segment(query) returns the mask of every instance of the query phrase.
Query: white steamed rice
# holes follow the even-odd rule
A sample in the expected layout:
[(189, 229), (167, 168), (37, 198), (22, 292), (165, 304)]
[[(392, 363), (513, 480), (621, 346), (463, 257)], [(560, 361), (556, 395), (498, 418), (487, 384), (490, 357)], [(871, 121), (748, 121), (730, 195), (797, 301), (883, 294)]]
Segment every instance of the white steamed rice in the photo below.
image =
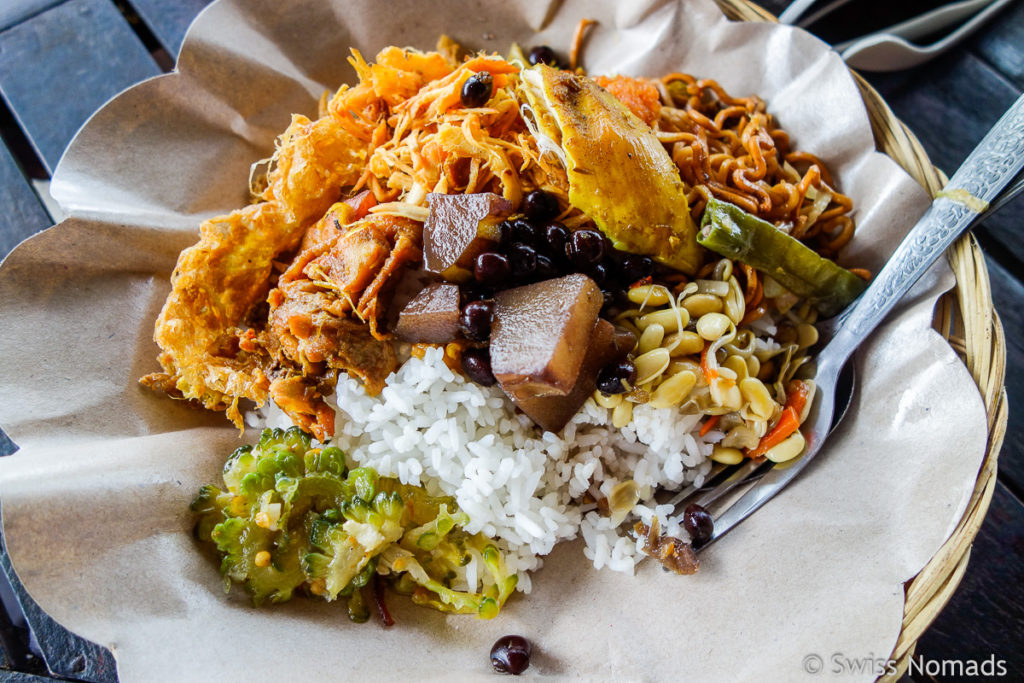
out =
[[(672, 507), (658, 504), (652, 498), (657, 488), (674, 490), (695, 482), (699, 486), (710, 470), (712, 443), (722, 438), (721, 432), (698, 436), (700, 415), (682, 415), (678, 409), (656, 409), (640, 404), (633, 409), (633, 421), (621, 430), (611, 426), (611, 412), (590, 399), (559, 435), (539, 432), (528, 417), (516, 411), (500, 390), (471, 383), (445, 366), (442, 348), (428, 348), (422, 359), (410, 358), (389, 379), (379, 397), (368, 396), (359, 382), (344, 376), (337, 385), (338, 420), (333, 444), (344, 450), (352, 460), (408, 484), (424, 486), (433, 495), (451, 495), (471, 519), (467, 532), (481, 532), (498, 540), (510, 568), (519, 574), (519, 590), (530, 592), (529, 571), (537, 569), (557, 542), (583, 536), (586, 556), (596, 567), (631, 573), (643, 555), (636, 540), (626, 533), (638, 518), (647, 523), (657, 514), (665, 533), (686, 539), (687, 535), (677, 522), (666, 518)], [(641, 500), (620, 527), (613, 527), (608, 517), (598, 513), (595, 504), (580, 502), (589, 490), (591, 499), (606, 498), (616, 484), (632, 478), (640, 486)], [(265, 415), (270, 426), (290, 426), (289, 418), (276, 410)]]

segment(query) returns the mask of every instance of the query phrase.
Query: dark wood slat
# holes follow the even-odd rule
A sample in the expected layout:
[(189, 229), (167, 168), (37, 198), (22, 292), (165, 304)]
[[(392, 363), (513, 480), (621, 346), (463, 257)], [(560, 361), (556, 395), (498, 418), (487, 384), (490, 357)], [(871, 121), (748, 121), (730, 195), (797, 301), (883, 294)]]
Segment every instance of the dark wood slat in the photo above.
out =
[[(866, 74), (867, 78), (880, 92), (896, 113), (919, 137), (933, 163), (948, 173), (954, 172), (1002, 114), (1020, 95), (1021, 88), (1008, 80), (984, 60), (967, 51), (958, 51), (910, 71), (891, 74)], [(1024, 242), (1021, 238), (1020, 227), (1024, 217), (1024, 197), (1020, 197), (987, 220), (980, 230), (987, 238), (988, 243), (997, 242), (1018, 260), (1024, 262)], [(1024, 60), (1024, 52), (1018, 47), (1015, 53)]]
[(18, 672), (2, 672), (2, 681), (5, 683), (53, 683), (54, 679), (47, 676), (41, 676), (28, 673)]
[(10, 27), (32, 16), (63, 2), (65, 0), (3, 0), (0, 4), (0, 31)]
[(143, 79), (158, 74), (160, 70), (117, 9), (109, 0), (71, 0), (0, 33), (0, 90), (18, 121), (51, 173), (68, 143), (82, 123), (108, 99), (122, 89)]
[(4, 538), (0, 535), (0, 579), (8, 582), (43, 656), (47, 669), (59, 678), (107, 683), (117, 683), (116, 663), (111, 652), (106, 648), (86, 640), (68, 631), (46, 614), (29, 594), (14, 571), (6, 547)]
[[(23, 239), (50, 225), (51, 221), (33, 189), (27, 181), (6, 147), (0, 142), (0, 217), (0, 260)], [(0, 456), (7, 455), (17, 450), (17, 446), (0, 429)]]
[[(1006, 387), (1010, 410), (1007, 432), (999, 459), (999, 477), (1019, 495), (1024, 492), (1024, 414), (1021, 408), (1024, 404), (1024, 340), (1020, 337), (1024, 328), (1024, 286), (1019, 279), (1021, 273), (1011, 273), (989, 256), (987, 261), (995, 307), (1001, 317), (1006, 336)], [(1024, 555), (1024, 545), (1018, 551)]]
[(970, 52), (956, 51), (912, 70), (887, 74), (865, 74), (892, 108), (894, 112), (918, 136), (934, 164), (948, 173), (954, 172), (988, 130), (1017, 98), (1019, 90), (989, 65)]
[(12, 588), (6, 581), (6, 576), (0, 576), (0, 680), (6, 681), (3, 671), (23, 668), (29, 655), (28, 634), (24, 620)]
[[(1001, 485), (997, 486), (988, 514), (974, 543), (964, 579), (948, 605), (920, 639), (916, 652), (927, 660), (952, 659), (986, 661), (992, 655), (1006, 661), (1008, 672), (1004, 678), (979, 678), (975, 680), (1021, 680), (1024, 675), (1024, 651), (1020, 648), (1024, 638), (1024, 595), (1020, 589), (1024, 582), (1024, 504)], [(966, 679), (953, 676), (935, 676), (934, 680), (949, 681)]]
[(11, 669), (16, 661), (14, 654), (14, 647), (12, 643), (16, 635), (16, 631), (6, 622), (6, 615), (0, 611), (0, 671)]
[(789, 5), (791, 0), (763, 0), (757, 4), (772, 12), (776, 17)]
[(0, 429), (0, 456), (4, 456), (9, 455), (18, 450), (18, 446)]
[(989, 25), (981, 29), (971, 40), (970, 49), (980, 55), (1001, 73), (1012, 80), (1019, 87), (1024, 88), (1024, 51), (1021, 46), (1024, 46), (1024, 3), (1015, 2), (998, 14)]
[(197, 14), (208, 4), (210, 0), (177, 0), (171, 3), (164, 0), (132, 0), (132, 5), (139, 17), (144, 21), (161, 45), (173, 56), (177, 56), (187, 29)]
[[(955, 170), (1006, 108), (1015, 100), (1024, 84), (1024, 3), (1015, 3), (983, 26), (969, 44), (972, 55), (966, 50), (956, 50), (950, 55), (912, 70), (893, 74), (863, 74), (880, 92), (897, 114), (920, 138), (933, 162), (949, 174)], [(980, 230), (990, 241), (997, 242), (1024, 264), (1024, 240), (1021, 236), (1021, 227), (1024, 223), (1024, 195), (988, 219)], [(790, 4), (790, 0), (765, 0), (759, 4), (777, 15)]]
[(988, 252), (999, 260), (1011, 271), (1024, 271), (1024, 237), (1021, 232), (1024, 227), (1024, 195), (1020, 195), (989, 218), (975, 230), (979, 239)]
[(40, 230), (51, 225), (51, 220), (33, 189), (5, 145), (0, 142), (0, 260), (22, 240)]

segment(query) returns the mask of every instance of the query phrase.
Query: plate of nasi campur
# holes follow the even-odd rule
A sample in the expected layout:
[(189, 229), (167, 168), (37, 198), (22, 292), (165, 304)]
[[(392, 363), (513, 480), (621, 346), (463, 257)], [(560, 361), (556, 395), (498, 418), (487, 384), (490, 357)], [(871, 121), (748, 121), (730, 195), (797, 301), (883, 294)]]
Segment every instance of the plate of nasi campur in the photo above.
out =
[[(145, 304), (135, 307), (130, 369), (143, 388), (126, 384), (146, 416), (173, 408), (195, 469), (152, 475), (178, 484), (158, 496), (182, 530), (169, 545), (194, 568), (173, 582), (150, 637), (165, 633), (175, 608), (199, 618), (184, 596), (264, 629), (293, 628), (298, 641), (309, 609), (316, 624), (336, 623), (338, 641), (365, 642), (374, 657), (389, 657), (387, 638), (408, 628), (425, 640), (407, 650), (414, 659), (437, 620), (445, 619), (440, 650), (502, 634), (490, 654), (495, 670), (521, 674), (536, 648), (533, 671), (558, 675), (659, 675), (666, 663), (637, 669), (648, 655), (613, 645), (597, 621), (580, 624), (580, 653), (611, 652), (613, 661), (590, 664), (546, 645), (540, 623), (578, 603), (601, 620), (631, 608), (608, 588), (644, 579), (653, 630), (694, 604), (695, 629), (705, 620), (709, 584), (741, 582), (727, 549), (711, 567), (700, 567), (714, 520), (700, 505), (677, 509), (672, 495), (701, 487), (724, 468), (753, 460), (785, 463), (802, 455), (801, 427), (815, 398), (814, 361), (820, 322), (840, 312), (864, 290), (884, 255), (858, 244), (860, 215), (884, 223), (867, 192), (888, 198), (893, 217), (912, 219), (925, 205), (923, 193), (889, 161), (872, 151), (804, 147), (816, 134), (786, 127), (765, 95), (724, 85), (743, 60), (723, 57), (721, 72), (690, 73), (687, 62), (631, 64), (631, 48), (644, 35), (688, 35), (687, 15), (712, 24), (718, 53), (740, 32), (707, 3), (661, 3), (644, 16), (609, 5), (569, 17), (559, 8), (557, 29), (531, 40), (469, 34), (431, 19), (436, 45), (405, 46), (410, 27), (375, 28), (371, 51), (330, 49), (355, 72), (311, 106), (297, 97), (290, 118), (264, 118), (237, 97), (229, 179), (214, 154), (203, 171), (250, 197), (195, 221), (146, 219), (146, 200), (117, 217), (118, 192), (75, 167), (54, 185), (73, 215), (110, 215), (148, 226), (130, 244), (175, 264), (168, 288), (165, 271), (148, 279)], [(193, 26), (178, 65), (234, 92), (245, 87), (230, 80), (266, 77), (271, 90), (289, 91), (278, 60), (297, 53), (303, 19), (276, 9), (280, 32), (256, 12), (234, 27), (242, 6), (217, 2)], [(888, 597), (935, 549), (955, 516), (921, 534), (922, 549), (850, 592)], [(787, 28), (758, 26), (821, 53), (812, 68), (849, 76), (824, 46)], [(764, 566), (777, 579), (800, 539), (775, 557), (756, 534), (735, 533), (734, 543), (773, 558)], [(801, 615), (825, 598), (786, 579), (777, 588)], [(277, 53), (236, 55), (232, 49), (265, 28), (282, 45)], [(165, 145), (190, 132), (124, 124), (120, 131)], [(100, 114), (75, 144), (85, 147), (123, 125)], [(875, 648), (876, 617), (854, 612), (842, 618)], [(159, 173), (135, 156), (142, 195), (159, 196)], [(797, 100), (780, 75), (769, 76), (764, 87), (793, 112)], [(857, 145), (872, 144), (864, 113), (843, 114)], [(105, 625), (90, 636), (133, 653), (132, 638)], [(949, 486), (935, 505), (963, 506), (970, 479)], [(317, 69), (299, 69), (300, 92), (316, 92)], [(398, 627), (356, 636), (350, 621)], [(178, 657), (205, 647), (180, 634)], [(186, 178), (175, 183), (205, 197), (204, 182)], [(894, 629), (902, 603), (880, 610)], [(325, 661), (291, 670), (324, 673), (334, 665)], [(668, 650), (686, 649), (691, 636), (680, 632)], [(523, 8), (519, 23), (551, 20)], [(188, 200), (165, 200), (189, 220)], [(862, 392), (885, 383), (867, 371)], [(453, 673), (483, 672), (470, 663), (457, 662)], [(76, 612), (42, 602), (74, 624)], [(871, 532), (855, 524), (850, 538), (871, 539)], [(591, 62), (622, 65), (601, 72), (583, 67)], [(147, 452), (174, 451), (173, 437)], [(759, 637), (738, 623), (736, 639)], [(173, 106), (216, 111), (181, 99)], [(272, 148), (249, 144), (271, 134)], [(834, 87), (857, 96), (851, 80)], [(621, 59), (591, 59), (617, 49)], [(771, 46), (767, 32), (748, 40)], [(350, 671), (376, 670), (363, 660)], [(137, 661), (160, 662), (148, 650)], [(381, 15), (363, 6), (358, 17)]]
[[(298, 588), (329, 600), (347, 595), (353, 619), (369, 613), (359, 588), (380, 575), (439, 609), (494, 617), (517, 583), (558, 541), (583, 535), (594, 563), (629, 572), (646, 552), (684, 575), (699, 569), (693, 545), (708, 540), (710, 517), (697, 507), (679, 519), (658, 517), (656, 492), (702, 482), (715, 462), (730, 465), (761, 457), (782, 463), (799, 455), (815, 383), (801, 370), (818, 338), (814, 320), (840, 311), (864, 289), (867, 276), (841, 268), (821, 254), (834, 255), (853, 236), (852, 205), (818, 158), (793, 147), (758, 97), (733, 98), (715, 82), (680, 73), (661, 78), (593, 77), (561, 66), (550, 46), (460, 58), (461, 47), (442, 38), (442, 52), (385, 47), (371, 63), (356, 51), (350, 59), (360, 81), (325, 98), (319, 119), (296, 117), (253, 182), (257, 203), (202, 225), (200, 242), (181, 253), (155, 333), (163, 371), (142, 378), (145, 385), (224, 413), (240, 428), (264, 429), (258, 443), (241, 446), (228, 461), (223, 482), (204, 489), (192, 507), (201, 515), (199, 537), (218, 546), (225, 575), (247, 586), (256, 602), (287, 600)], [(341, 196), (311, 225), (294, 217), (318, 212), (323, 186), (344, 188)], [(243, 415), (243, 399), (266, 409)]]

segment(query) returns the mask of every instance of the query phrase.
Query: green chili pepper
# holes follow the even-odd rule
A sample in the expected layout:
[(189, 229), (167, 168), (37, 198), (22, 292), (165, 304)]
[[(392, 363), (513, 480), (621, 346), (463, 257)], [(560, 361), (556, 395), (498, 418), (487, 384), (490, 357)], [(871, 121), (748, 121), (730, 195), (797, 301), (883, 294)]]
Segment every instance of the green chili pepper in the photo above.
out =
[(867, 285), (865, 281), (831, 261), (820, 256), (811, 249), (771, 224), (756, 217), (731, 204), (714, 199), (709, 199), (697, 240), (702, 246), (726, 257), (737, 260), (766, 274), (797, 296), (807, 299), (824, 316), (828, 317), (840, 312), (863, 292)]

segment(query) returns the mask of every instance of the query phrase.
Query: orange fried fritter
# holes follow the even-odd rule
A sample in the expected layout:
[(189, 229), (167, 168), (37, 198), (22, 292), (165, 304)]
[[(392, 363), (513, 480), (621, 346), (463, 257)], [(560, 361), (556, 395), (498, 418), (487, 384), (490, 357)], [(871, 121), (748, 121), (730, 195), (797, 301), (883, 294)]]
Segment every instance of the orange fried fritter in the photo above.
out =
[(200, 241), (180, 254), (172, 279), (172, 290), (156, 323), (154, 338), (162, 349), (159, 359), (164, 371), (144, 377), (142, 383), (179, 397), (197, 401), (207, 408), (226, 411), (229, 418), (241, 428), (238, 400), (246, 397), (262, 405), (269, 389), (268, 366), (259, 355), (240, 347), (241, 325), (254, 306), (262, 302), (269, 288), (274, 259), (296, 248), (310, 222), (319, 217), (340, 195), (342, 187), (356, 183), (365, 163), (365, 145), (328, 117), (313, 121), (296, 115), (278, 142), (278, 149), (261, 202), (202, 223)]

